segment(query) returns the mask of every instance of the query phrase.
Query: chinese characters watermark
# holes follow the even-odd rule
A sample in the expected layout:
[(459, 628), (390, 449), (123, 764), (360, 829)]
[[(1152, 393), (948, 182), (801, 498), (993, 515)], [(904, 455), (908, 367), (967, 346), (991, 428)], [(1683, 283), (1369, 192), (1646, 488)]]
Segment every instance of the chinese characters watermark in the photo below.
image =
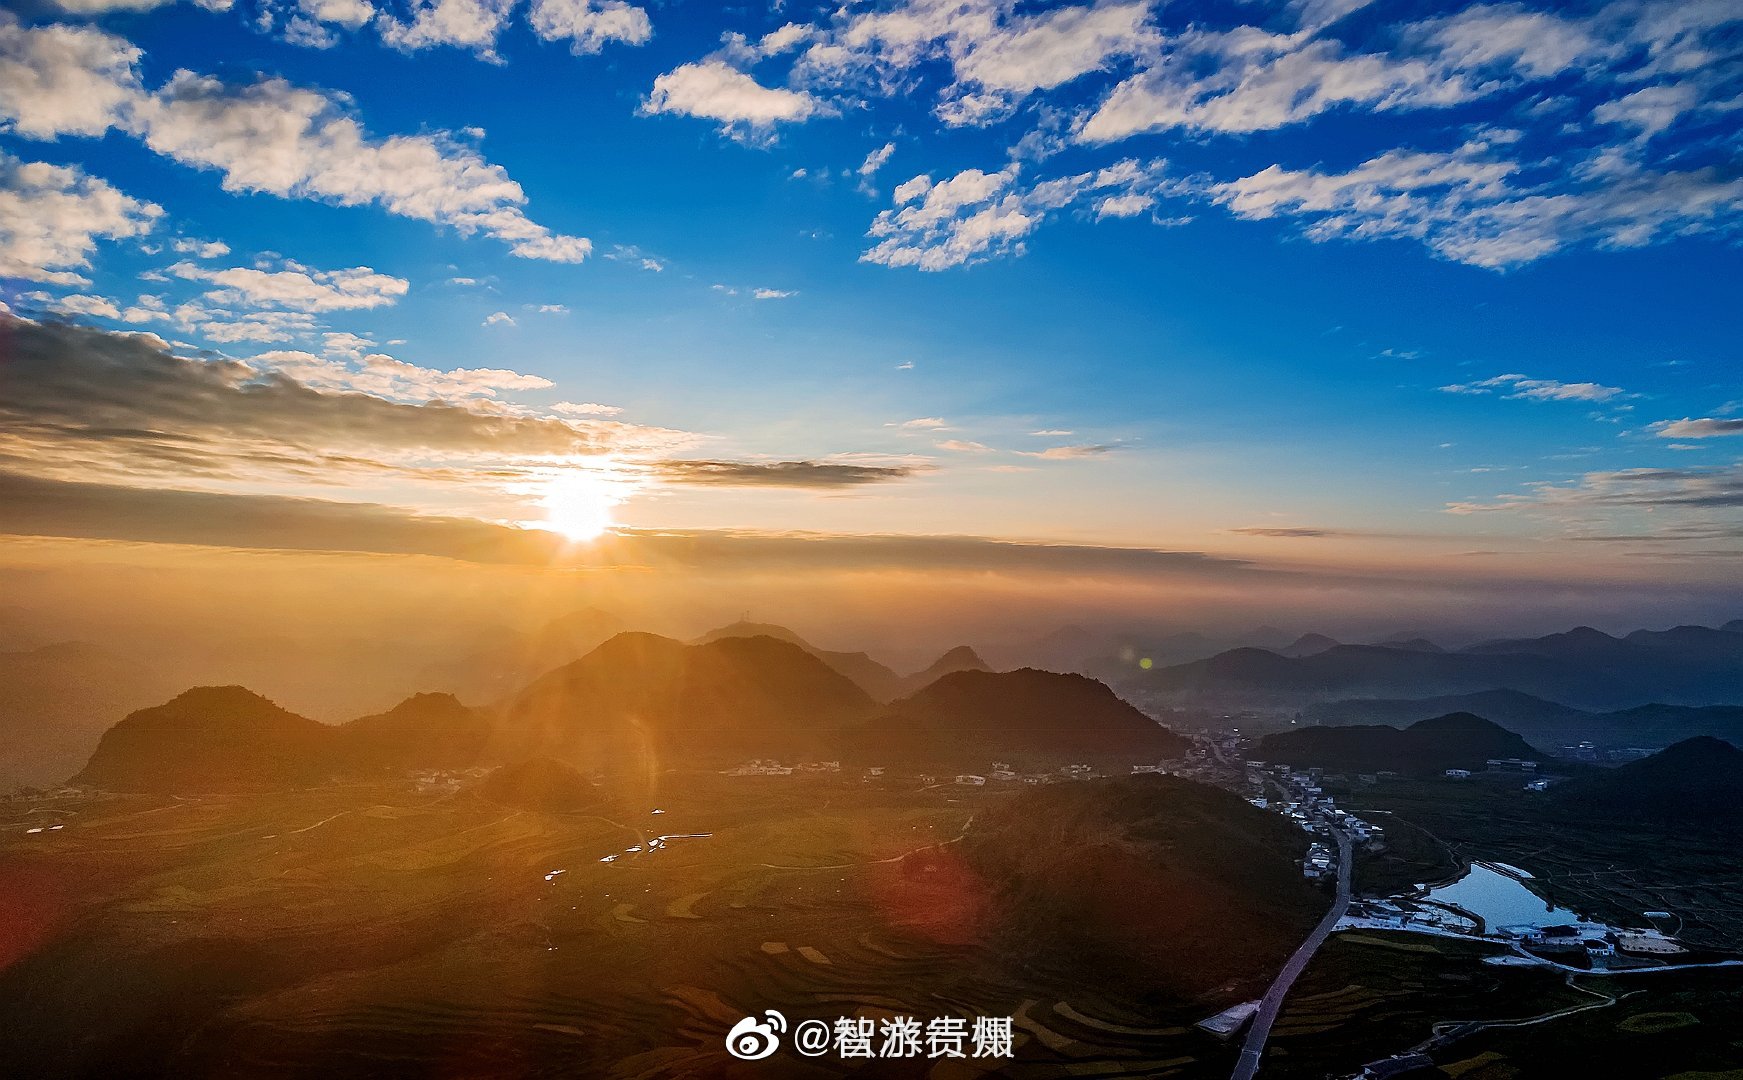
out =
[[(832, 1052), (841, 1059), (1010, 1058), (1014, 1056), (1013, 1017), (974, 1017), (972, 1023), (962, 1017), (935, 1017), (923, 1023), (918, 1017), (897, 1016), (877, 1020), (867, 1017), (838, 1017), (832, 1022), (815, 1019), (800, 1021), (792, 1030), (792, 1048), (805, 1057), (820, 1057)], [(726, 1051), (743, 1060), (762, 1060), (776, 1053), (789, 1026), (785, 1016), (774, 1009), (745, 1018), (733, 1027), (726, 1036)]]

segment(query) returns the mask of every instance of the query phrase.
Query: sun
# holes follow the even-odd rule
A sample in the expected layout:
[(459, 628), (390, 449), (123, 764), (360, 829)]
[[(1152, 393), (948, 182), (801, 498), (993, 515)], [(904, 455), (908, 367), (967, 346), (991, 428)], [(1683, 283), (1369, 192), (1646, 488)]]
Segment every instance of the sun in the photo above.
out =
[(557, 474), (544, 484), (540, 502), (544, 509), (544, 526), (575, 542), (585, 542), (597, 539), (615, 524), (612, 511), (622, 501), (622, 497), (600, 473), (586, 469), (570, 469)]

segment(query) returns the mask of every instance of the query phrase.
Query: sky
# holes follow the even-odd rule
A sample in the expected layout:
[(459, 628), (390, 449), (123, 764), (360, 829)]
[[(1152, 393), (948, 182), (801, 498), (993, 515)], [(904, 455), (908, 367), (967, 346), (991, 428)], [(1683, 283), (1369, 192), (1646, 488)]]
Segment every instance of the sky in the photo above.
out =
[(90, 543), (429, 556), (483, 565), (696, 566), (1053, 579), (1080, 592), (1216, 577), (1262, 600), (1271, 572), (1346, 599), (1367, 580), (1482, 592), (1492, 613), (1523, 585), (1569, 609), (1619, 587), (1698, 617), (1743, 615), (1743, 332), (1743, 10), (1724, 0), (1553, 5), (1297, 2), (1018, 4), (989, 0), (755, 7), (589, 0), (11, 0), (0, 19), (0, 532)]

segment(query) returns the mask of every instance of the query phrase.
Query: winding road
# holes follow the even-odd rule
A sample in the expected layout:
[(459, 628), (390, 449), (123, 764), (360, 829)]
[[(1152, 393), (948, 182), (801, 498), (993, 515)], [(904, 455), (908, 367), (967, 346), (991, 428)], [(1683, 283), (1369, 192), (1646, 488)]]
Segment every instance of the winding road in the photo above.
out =
[(1285, 964), (1265, 994), (1248, 1030), (1239, 1059), (1232, 1074), (1232, 1080), (1251, 1080), (1257, 1074), (1270, 1031), (1293, 984), (1345, 914), (1350, 899), (1353, 856), (1352, 846), (1346, 833), (1334, 830), (1339, 846), (1336, 896), (1331, 907), (1321, 921)]

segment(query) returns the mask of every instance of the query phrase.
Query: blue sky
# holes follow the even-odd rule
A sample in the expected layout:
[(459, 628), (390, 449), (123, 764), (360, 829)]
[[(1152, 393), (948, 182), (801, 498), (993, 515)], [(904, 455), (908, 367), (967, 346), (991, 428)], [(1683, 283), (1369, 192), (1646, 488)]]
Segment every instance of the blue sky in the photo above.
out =
[(518, 422), (472, 441), (373, 445), (367, 432), (322, 420), (242, 459), (236, 433), (134, 402), (127, 423), (211, 443), (210, 465), (94, 435), (103, 387), (84, 384), (84, 429), (18, 412), (4, 467), (58, 481), (353, 501), (509, 523), (543, 519), (553, 478), (578, 470), (604, 479), (563, 488), (623, 527), (980, 536), (1188, 550), (1290, 565), (1467, 569), (1478, 551), (1517, 572), (1729, 581), (1743, 546), (1743, 398), (1738, 355), (1743, 205), (1743, 14), (1727, 2), (1629, 2), (1564, 6), (1301, 3), (1021, 5), (988, 1), (730, 9), (701, 4), (350, 0), (61, 0), (0, 17), (0, 269), (14, 314), (138, 335), (242, 397), (266, 378), (415, 407)]

